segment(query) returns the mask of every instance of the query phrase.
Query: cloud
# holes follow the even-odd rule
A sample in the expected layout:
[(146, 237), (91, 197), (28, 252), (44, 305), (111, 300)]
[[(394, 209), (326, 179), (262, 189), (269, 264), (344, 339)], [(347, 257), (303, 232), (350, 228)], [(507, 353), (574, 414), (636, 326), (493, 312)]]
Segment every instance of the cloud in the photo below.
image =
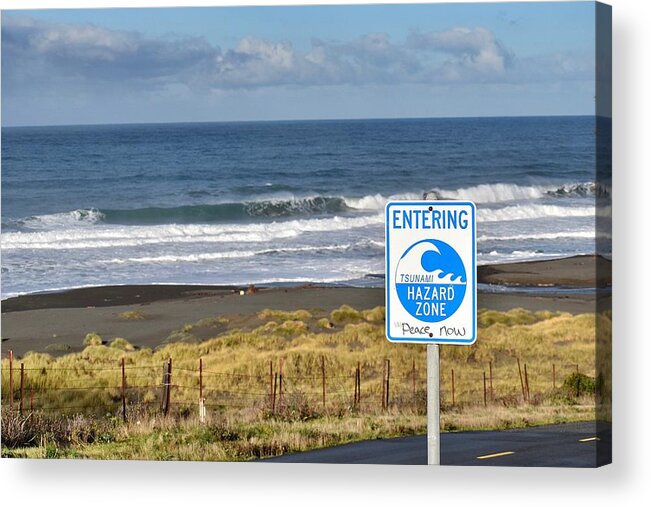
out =
[(3, 94), (20, 93), (30, 89), (66, 90), (76, 93), (80, 91), (91, 93), (97, 90), (135, 90), (157, 92), (176, 89), (213, 90), (245, 89), (284, 86), (378, 85), (397, 84), (456, 84), (525, 82), (533, 76), (537, 79), (546, 76), (558, 79), (584, 75), (589, 64), (577, 56), (557, 55), (543, 59), (518, 60), (512, 52), (498, 41), (494, 33), (483, 27), (456, 27), (442, 32), (413, 32), (403, 43), (393, 41), (388, 33), (369, 33), (347, 41), (325, 41), (314, 38), (308, 50), (298, 51), (290, 41), (275, 41), (245, 36), (234, 47), (223, 49), (200, 37), (170, 37), (148, 38), (137, 32), (114, 30), (90, 24), (47, 23), (24, 17), (2, 16), (2, 52)]
[(445, 54), (449, 57), (445, 62), (443, 68), (449, 80), (455, 80), (472, 75), (482, 74), (492, 76), (503, 74), (512, 63), (513, 59), (512, 53), (502, 46), (490, 30), (480, 27), (474, 28), (456, 27), (447, 31), (424, 33), (412, 33), (408, 39), (408, 45), (416, 50), (440, 52)]
[(10, 76), (14, 69), (32, 66), (52, 74), (58, 73), (68, 77), (75, 76), (93, 79), (145, 79), (179, 75), (193, 67), (207, 65), (219, 50), (200, 38), (162, 39), (146, 39), (136, 32), (116, 31), (92, 25), (60, 24), (38, 22), (29, 18), (4, 17), (2, 28), (2, 48), (3, 72)]

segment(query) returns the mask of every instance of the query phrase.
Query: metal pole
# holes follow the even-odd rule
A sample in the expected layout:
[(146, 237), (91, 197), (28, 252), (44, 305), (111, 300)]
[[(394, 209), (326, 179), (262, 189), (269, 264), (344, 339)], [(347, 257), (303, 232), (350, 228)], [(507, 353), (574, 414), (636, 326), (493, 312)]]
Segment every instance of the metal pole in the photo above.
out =
[(427, 344), (427, 394), (428, 434), (428, 465), (440, 465), (440, 377), (439, 346), (436, 344)]

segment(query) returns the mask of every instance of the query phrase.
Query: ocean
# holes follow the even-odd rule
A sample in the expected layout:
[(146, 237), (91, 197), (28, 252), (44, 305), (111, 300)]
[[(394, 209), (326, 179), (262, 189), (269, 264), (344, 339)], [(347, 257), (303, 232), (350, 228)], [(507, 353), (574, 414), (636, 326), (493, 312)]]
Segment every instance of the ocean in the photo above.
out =
[(431, 197), (472, 200), (477, 204), (478, 264), (564, 257), (595, 252), (595, 212), (608, 213), (610, 208), (594, 207), (597, 200), (609, 194), (609, 186), (595, 184), (595, 117), (526, 117), (514, 118), (409, 119), (119, 125), (2, 128), (2, 199), (1, 266), (2, 298), (29, 293), (95, 285), (169, 283), (242, 285), (289, 284), (311, 282), (360, 286), (384, 286), (384, 205), (388, 199), (421, 199), (425, 193)]

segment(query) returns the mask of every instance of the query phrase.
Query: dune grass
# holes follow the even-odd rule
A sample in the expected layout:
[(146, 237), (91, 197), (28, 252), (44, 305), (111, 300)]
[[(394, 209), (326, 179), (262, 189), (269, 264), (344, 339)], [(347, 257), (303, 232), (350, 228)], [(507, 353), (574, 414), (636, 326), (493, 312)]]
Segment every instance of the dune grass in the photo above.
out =
[(83, 345), (86, 346), (98, 346), (103, 344), (103, 341), (101, 337), (97, 333), (93, 332), (89, 333), (87, 333), (83, 341)]
[[(325, 316), (316, 311), (289, 312), (270, 310), (258, 313), (258, 326), (251, 329), (225, 329), (221, 321), (214, 329), (216, 337), (202, 341), (167, 343), (155, 349), (136, 349), (118, 338), (109, 345), (91, 344), (80, 352), (56, 357), (32, 352), (19, 359), (25, 366), (25, 393), (32, 393), (34, 406), (43, 417), (68, 418), (80, 413), (101, 427), (104, 436), (82, 445), (41, 437), (29, 444), (3, 449), (3, 455), (30, 456), (50, 454), (72, 457), (155, 459), (248, 459), (366, 439), (426, 432), (426, 347), (388, 342), (384, 335), (384, 308), (360, 311), (345, 306)], [(519, 309), (508, 312), (479, 311), (479, 338), (473, 346), (441, 346), (441, 422), (443, 430), (495, 429), (595, 419), (595, 395), (610, 392), (610, 379), (596, 374), (595, 337), (605, 344), (610, 342), (610, 314), (569, 315), (564, 313), (534, 312)], [(165, 418), (160, 415), (162, 367), (172, 358), (171, 414)], [(128, 423), (121, 423), (121, 360), (126, 364)], [(391, 362), (390, 405), (385, 411), (381, 406), (385, 362)], [(204, 425), (198, 422), (199, 382), (199, 358), (203, 367), (202, 384), (208, 420)], [(283, 370), (283, 397), (272, 406), (273, 380)], [(359, 364), (361, 372), (361, 405), (353, 404), (355, 370)], [(3, 406), (7, 406), (8, 387), (7, 359), (2, 362)], [(530, 396), (523, 396), (517, 359), (526, 370)], [(484, 375), (492, 372), (492, 389), (484, 406)], [(322, 363), (326, 372), (326, 405), (322, 399)], [(452, 404), (451, 370), (455, 373), (455, 400)], [(602, 404), (611, 401), (601, 396)]]
[(109, 343), (109, 347), (116, 348), (125, 351), (132, 351), (136, 349), (129, 341), (125, 339), (120, 337), (116, 337)]

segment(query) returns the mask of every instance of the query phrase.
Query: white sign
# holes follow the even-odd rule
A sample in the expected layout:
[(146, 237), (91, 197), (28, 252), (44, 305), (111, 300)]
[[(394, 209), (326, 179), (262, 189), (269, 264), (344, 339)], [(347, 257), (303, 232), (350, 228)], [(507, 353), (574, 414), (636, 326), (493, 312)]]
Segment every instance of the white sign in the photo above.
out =
[(386, 206), (386, 335), (391, 342), (470, 345), (476, 341), (476, 212), (474, 203), (466, 201), (391, 201)]

